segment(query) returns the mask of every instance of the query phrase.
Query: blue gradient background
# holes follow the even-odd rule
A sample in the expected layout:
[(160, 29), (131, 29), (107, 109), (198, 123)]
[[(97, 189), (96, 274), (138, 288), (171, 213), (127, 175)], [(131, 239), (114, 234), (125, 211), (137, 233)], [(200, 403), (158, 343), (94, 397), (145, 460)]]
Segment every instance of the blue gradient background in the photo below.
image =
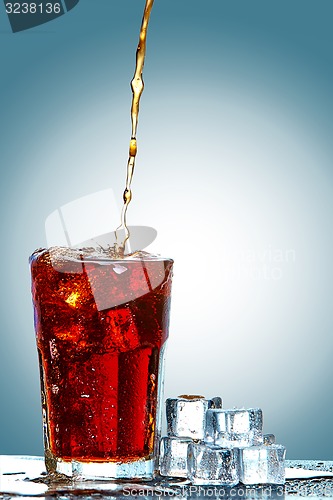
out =
[[(154, 248), (176, 260), (171, 328), (166, 371), (166, 397), (186, 393), (222, 394), (226, 406), (262, 406), (266, 431), (276, 433), (279, 442), (287, 445), (289, 458), (333, 459), (332, 349), (332, 245), (333, 5), (332, 0), (156, 0), (151, 20), (139, 130), (139, 151), (133, 188), (135, 195), (128, 214), (130, 224), (154, 226), (159, 232)], [(1, 275), (2, 279), (0, 361), (0, 454), (42, 454), (42, 443), (38, 370), (33, 331), (28, 255), (37, 247), (45, 245), (44, 224), (46, 217), (61, 205), (109, 186), (122, 197), (129, 136), (130, 81), (144, 0), (83, 0), (63, 17), (32, 30), (12, 35), (2, 3), (0, 7), (1, 113)], [(166, 121), (158, 122), (159, 113)]]

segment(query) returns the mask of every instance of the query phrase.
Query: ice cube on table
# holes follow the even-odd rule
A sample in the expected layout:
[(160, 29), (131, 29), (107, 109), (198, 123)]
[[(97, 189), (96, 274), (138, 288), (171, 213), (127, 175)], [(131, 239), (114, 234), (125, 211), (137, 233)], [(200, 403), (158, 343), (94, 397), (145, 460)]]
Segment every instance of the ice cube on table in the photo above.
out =
[(263, 444), (267, 446), (271, 445), (276, 443), (276, 438), (274, 434), (264, 434), (263, 437)]
[(195, 485), (212, 485), (233, 486), (239, 483), (239, 451), (237, 448), (227, 449), (215, 446), (196, 443), (188, 444), (188, 476), (191, 482)]
[(241, 447), (259, 445), (263, 443), (262, 427), (263, 423), (262, 411), (258, 408), (253, 408), (249, 409), (233, 409), (229, 410), (217, 409), (208, 409), (206, 413), (206, 419), (205, 442), (228, 448), (231, 447)]
[(272, 444), (268, 446), (264, 445), (245, 448), (239, 450), (240, 456), (240, 479), (242, 483), (246, 485), (263, 484), (284, 484), (285, 480), (285, 455), (286, 451), (284, 446)]
[(170, 398), (166, 400), (167, 432), (168, 436), (190, 438), (196, 440), (200, 440), (204, 439), (205, 431), (206, 412), (210, 408), (217, 408), (219, 404), (222, 407), (222, 400), (218, 397), (206, 400), (203, 396), (189, 395), (184, 395), (177, 398)]
[(163, 437), (160, 442), (160, 474), (164, 476), (179, 477), (187, 478), (187, 453), (188, 445), (193, 441), (188, 438)]

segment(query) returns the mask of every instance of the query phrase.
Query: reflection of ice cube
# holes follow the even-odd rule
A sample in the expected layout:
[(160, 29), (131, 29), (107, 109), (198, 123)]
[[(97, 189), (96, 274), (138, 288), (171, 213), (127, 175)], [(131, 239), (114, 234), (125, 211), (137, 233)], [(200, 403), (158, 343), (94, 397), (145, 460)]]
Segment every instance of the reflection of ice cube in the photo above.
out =
[(191, 439), (170, 437), (162, 437), (160, 444), (160, 474), (164, 476), (181, 477), (187, 478), (187, 451), (188, 445), (192, 442)]
[(267, 446), (271, 445), (276, 443), (276, 438), (274, 434), (264, 434), (263, 437), (263, 444)]
[(189, 478), (193, 484), (212, 485), (218, 484), (222, 486), (233, 486), (239, 483), (239, 467), (238, 463), (239, 451), (237, 448), (229, 449), (224, 449), (219, 447), (195, 443), (188, 445), (188, 462)]
[(222, 404), (221, 398), (213, 398), (213, 400), (207, 400), (201, 396), (180, 396), (179, 398), (167, 399), (166, 403), (167, 427), (168, 436), (182, 437), (196, 439), (203, 439), (205, 434), (205, 425), (206, 413), (209, 408), (215, 408), (217, 404)]
[(206, 442), (225, 447), (240, 447), (258, 445), (263, 442), (262, 429), (262, 411), (258, 408), (253, 409), (235, 409), (231, 410), (213, 409), (208, 409), (206, 417), (206, 429), (205, 438)]
[(284, 484), (285, 480), (285, 448), (280, 445), (263, 446), (256, 446), (240, 449), (240, 481), (247, 485), (258, 484)]

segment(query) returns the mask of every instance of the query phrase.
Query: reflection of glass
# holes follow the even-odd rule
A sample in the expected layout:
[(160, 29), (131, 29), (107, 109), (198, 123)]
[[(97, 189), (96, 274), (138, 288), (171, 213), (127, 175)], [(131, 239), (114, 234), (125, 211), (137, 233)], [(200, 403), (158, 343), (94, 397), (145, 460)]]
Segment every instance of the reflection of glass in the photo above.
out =
[(48, 471), (83, 477), (153, 478), (159, 433), (159, 402), (163, 376), (162, 365), (164, 348), (168, 335), (169, 311), (173, 260), (159, 258), (140, 252), (119, 260), (112, 259), (104, 252), (55, 248), (48, 250), (38, 250), (31, 256), (32, 289), (35, 312), (35, 325), (41, 372), (46, 466)]

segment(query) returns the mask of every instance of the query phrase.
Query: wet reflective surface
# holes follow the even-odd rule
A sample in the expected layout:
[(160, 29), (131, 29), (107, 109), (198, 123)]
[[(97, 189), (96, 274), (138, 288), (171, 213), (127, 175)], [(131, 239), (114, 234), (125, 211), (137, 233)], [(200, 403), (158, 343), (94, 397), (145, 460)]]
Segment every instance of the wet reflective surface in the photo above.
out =
[(333, 498), (333, 462), (305, 461), (287, 461), (286, 475), (287, 479), (285, 486), (260, 485), (247, 487), (240, 485), (235, 487), (203, 486), (193, 486), (187, 480), (161, 479), (140, 483), (105, 481), (74, 481), (58, 476), (47, 476), (45, 469), (43, 457), (19, 456), (0, 456), (0, 498), (6, 500), (12, 498), (58, 498), (63, 500), (79, 498), (96, 499), (102, 498), (111, 499), (124, 499), (129, 497), (140, 498), (217, 498), (247, 498), (252, 499), (296, 497), (320, 497)]

